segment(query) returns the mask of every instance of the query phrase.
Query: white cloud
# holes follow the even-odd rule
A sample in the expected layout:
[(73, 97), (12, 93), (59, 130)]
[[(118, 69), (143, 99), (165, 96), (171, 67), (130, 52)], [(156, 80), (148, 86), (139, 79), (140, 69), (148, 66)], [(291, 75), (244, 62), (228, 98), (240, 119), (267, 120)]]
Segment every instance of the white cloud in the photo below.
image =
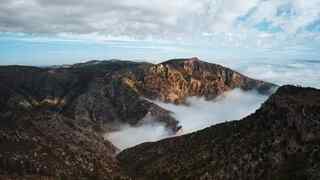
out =
[[(259, 94), (253, 91), (249, 92), (245, 92), (239, 89), (235, 89), (224, 94), (218, 97), (213, 101), (206, 101), (204, 98), (194, 97), (187, 98), (188, 106), (182, 105), (169, 104), (158, 101), (153, 101), (158, 105), (173, 112), (173, 116), (179, 121), (182, 127), (182, 131), (178, 135), (189, 133), (205, 128), (218, 123), (233, 120), (238, 120), (255, 111), (267, 97)], [(168, 137), (173, 136), (171, 132), (166, 130), (165, 125), (154, 122), (148, 117), (141, 125), (135, 127), (127, 125), (121, 125), (119, 130), (105, 135), (105, 138), (109, 140), (121, 150), (144, 142), (155, 141)]]
[(256, 110), (260, 105), (268, 97), (259, 94), (253, 91), (249, 92), (245, 92), (239, 89), (234, 89), (236, 90), (229, 91), (218, 97), (213, 101), (207, 101), (203, 98), (199, 97), (191, 97), (187, 99), (188, 106), (182, 105), (178, 105), (165, 103), (158, 101), (154, 102), (164, 108), (174, 112), (173, 116), (179, 121), (182, 128), (183, 134), (193, 132), (215, 124), (232, 120), (238, 120), (248, 115)]
[[(295, 60), (293, 61), (288, 61), (272, 62), (274, 63), (268, 62), (260, 62), (262, 63), (257, 62), (253, 63), (249, 61), (250, 65), (246, 64), (243, 64), (238, 67), (234, 67), (248, 76), (266, 81), (275, 83), (279, 85), (283, 85), (288, 84), (306, 86), (320, 88), (320, 75), (319, 73), (320, 65), (319, 61), (313, 60)], [(295, 51), (295, 49), (292, 50)]]
[(159, 123), (151, 121), (150, 120), (143, 120), (142, 124), (138, 126), (131, 126), (128, 124), (123, 124), (119, 125), (119, 129), (118, 130), (111, 133), (107, 133), (104, 137), (110, 141), (118, 148), (122, 150), (126, 148), (134, 146), (144, 142), (150, 142), (159, 140), (172, 135), (172, 133), (166, 128), (164, 124)]
[(259, 1), (260, 0), (248, 0), (244, 1), (236, 0), (219, 0), (215, 1), (212, 1), (212, 3), (210, 7), (212, 8), (209, 14), (211, 16), (210, 21), (212, 23), (210, 27), (212, 31), (217, 32), (229, 32), (233, 30), (235, 23), (236, 25), (237, 18), (238, 18), (247, 14), (250, 10), (256, 6)]
[[(270, 0), (266, 1), (262, 0), (200, 0), (196, 1), (190, 0), (111, 0), (106, 1), (102, 0), (69, 0), (65, 1), (59, 0), (54, 1), (50, 0), (14, 0), (10, 1), (6, 0), (0, 4), (0, 31), (5, 32), (15, 32), (57, 34), (74, 34), (72, 35), (86, 34), (94, 38), (98, 37), (102, 39), (113, 37), (124, 37), (127, 39), (143, 39), (152, 37), (154, 39), (190, 39), (192, 40), (204, 38), (210, 41), (219, 42), (220, 39), (227, 41), (231, 44), (238, 42), (248, 42), (249, 38), (252, 42), (256, 38), (261, 37), (260, 33), (266, 33), (258, 31), (255, 26), (261, 22), (266, 21), (275, 27), (281, 28), (284, 32), (280, 32), (284, 36), (290, 35), (290, 37), (295, 38), (297, 33), (304, 31), (307, 26), (319, 20), (320, 4), (319, 0)], [(264, 39), (269, 39), (265, 35), (259, 43), (269, 43), (268, 41), (264, 42)], [(215, 34), (218, 36), (202, 36), (202, 34)], [(239, 37), (230, 39), (230, 33), (235, 37)], [(278, 13), (281, 7), (283, 12)], [(227, 36), (224, 38), (219, 36)]]

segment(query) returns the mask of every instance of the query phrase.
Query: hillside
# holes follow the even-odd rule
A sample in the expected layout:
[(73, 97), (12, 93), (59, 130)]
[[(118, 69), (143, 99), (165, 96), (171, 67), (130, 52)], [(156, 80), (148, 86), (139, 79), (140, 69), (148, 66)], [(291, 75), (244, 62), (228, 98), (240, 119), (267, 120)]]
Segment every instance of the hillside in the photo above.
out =
[(0, 175), (35, 178), (42, 177), (69, 179), (112, 179), (127, 178), (122, 175), (119, 163), (115, 156), (118, 149), (108, 141), (103, 139), (103, 134), (117, 130), (116, 124), (126, 123), (137, 127), (144, 117), (151, 116), (154, 121), (164, 123), (168, 129), (174, 134), (179, 130), (179, 122), (172, 117), (170, 112), (145, 99), (159, 99), (166, 102), (183, 103), (188, 96), (203, 96), (208, 99), (212, 99), (226, 91), (236, 88), (240, 88), (244, 90), (251, 90), (255, 89), (261, 93), (270, 93), (277, 87), (273, 84), (249, 78), (223, 66), (207, 63), (195, 58), (170, 60), (159, 64), (141, 63), (115, 60), (107, 61), (93, 61), (72, 65), (48, 67), (0, 66)]
[(264, 179), (268, 180), (319, 179), (320, 177), (320, 151), (319, 147), (320, 141), (320, 90), (290, 86), (283, 86), (274, 94), (253, 114), (239, 121), (234, 121), (216, 125), (194, 133), (178, 137), (167, 139), (153, 143), (145, 143), (121, 152), (118, 157), (126, 172), (135, 179), (140, 180), (145, 180), (149, 179), (158, 180), (169, 179), (184, 180), (188, 179), (192, 180), (196, 179), (205, 180), (217, 179), (225, 180)]

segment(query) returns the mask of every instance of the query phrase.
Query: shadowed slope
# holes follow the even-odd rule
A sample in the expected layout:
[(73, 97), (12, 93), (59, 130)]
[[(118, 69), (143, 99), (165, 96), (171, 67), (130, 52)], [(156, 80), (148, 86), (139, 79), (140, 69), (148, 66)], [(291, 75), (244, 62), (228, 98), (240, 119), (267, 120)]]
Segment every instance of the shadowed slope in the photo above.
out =
[(168, 139), (153, 143), (145, 143), (121, 152), (118, 157), (125, 170), (136, 179), (146, 180), (149, 179), (204, 179), (208, 180), (213, 179), (232, 179), (236, 180), (247, 179), (319, 179), (320, 177), (320, 103), (320, 91), (312, 88), (303, 88), (291, 86), (283, 86), (262, 105), (262, 107), (253, 114), (239, 121), (234, 121), (216, 125), (188, 135)]

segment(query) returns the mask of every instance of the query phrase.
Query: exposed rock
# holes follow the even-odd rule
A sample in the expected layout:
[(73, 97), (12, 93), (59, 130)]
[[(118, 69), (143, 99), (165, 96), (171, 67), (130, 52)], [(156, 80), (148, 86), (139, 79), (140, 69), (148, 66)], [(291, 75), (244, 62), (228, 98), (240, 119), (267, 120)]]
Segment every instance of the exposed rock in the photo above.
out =
[(150, 179), (157, 180), (169, 179), (184, 180), (188, 179), (225, 180), (232, 179), (236, 180), (249, 179), (282, 179), (309, 179), (313, 180), (320, 179), (320, 90), (290, 86), (283, 86), (262, 105), (262, 107), (253, 114), (241, 120), (219, 124), (194, 133), (178, 137), (168, 139), (153, 143), (145, 143), (129, 149), (125, 150), (119, 154), (118, 158), (127, 173), (135, 179), (140, 180), (146, 180)]
[(154, 98), (158, 98), (164, 101), (179, 103), (183, 103), (187, 97), (194, 96), (202, 96), (208, 99), (212, 99), (226, 91), (236, 88), (240, 88), (244, 90), (256, 90), (261, 93), (270, 94), (276, 86), (272, 84), (261, 81), (254, 80), (232, 70), (222, 66), (201, 61), (195, 57), (190, 59), (180, 59), (172, 60), (150, 67), (144, 78), (143, 83), (143, 87), (140, 88), (143, 93), (149, 97)]

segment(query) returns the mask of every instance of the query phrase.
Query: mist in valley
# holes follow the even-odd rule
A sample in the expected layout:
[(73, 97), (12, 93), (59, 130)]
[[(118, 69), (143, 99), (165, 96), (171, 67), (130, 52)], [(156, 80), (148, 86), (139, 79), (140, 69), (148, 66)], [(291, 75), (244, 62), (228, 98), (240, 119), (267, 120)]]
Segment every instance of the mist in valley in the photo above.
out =
[(186, 101), (188, 105), (177, 105), (169, 103), (165, 103), (160, 101), (152, 101), (156, 104), (172, 112), (172, 116), (178, 120), (182, 128), (177, 134), (173, 134), (170, 130), (166, 129), (165, 124), (157, 122), (156, 123), (152, 117), (145, 117), (139, 126), (131, 126), (127, 124), (121, 125), (118, 131), (106, 134), (105, 138), (109, 140), (117, 147), (121, 150), (137, 145), (144, 142), (156, 141), (161, 139), (193, 132), (197, 131), (215, 124), (233, 120), (238, 120), (254, 112), (268, 97), (260, 94), (255, 91), (243, 91), (239, 89), (235, 89), (225, 93), (210, 101), (208, 101), (201, 97), (189, 97)]

